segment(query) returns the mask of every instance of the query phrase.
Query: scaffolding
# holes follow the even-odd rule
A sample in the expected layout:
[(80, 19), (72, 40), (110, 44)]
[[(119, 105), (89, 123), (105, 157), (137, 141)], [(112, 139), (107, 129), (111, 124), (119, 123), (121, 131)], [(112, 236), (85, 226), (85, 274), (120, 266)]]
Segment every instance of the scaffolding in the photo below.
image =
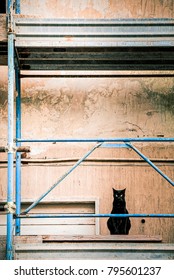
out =
[[(13, 221), (15, 218), (15, 234), (20, 236), (20, 220), (27, 218), (59, 218), (63, 217), (67, 218), (96, 217), (102, 218), (109, 217), (130, 217), (137, 218), (141, 217), (160, 218), (174, 218), (174, 214), (90, 214), (68, 215), (28, 214), (30, 210), (34, 207), (50, 192), (56, 187), (96, 149), (104, 147), (121, 147), (130, 148), (137, 154), (166, 180), (173, 187), (174, 181), (165, 174), (148, 158), (137, 149), (132, 143), (139, 142), (174, 142), (174, 138), (166, 138), (162, 137), (152, 138), (105, 138), (100, 139), (96, 138), (82, 139), (23, 139), (21, 133), (21, 79), (29, 77), (106, 77), (153, 77), (166, 76), (171, 77), (172, 73), (162, 74), (152, 72), (155, 70), (174, 70), (174, 54), (173, 50), (174, 42), (174, 19), (155, 19), (91, 20), (69, 20), (47, 19), (20, 17), (20, 0), (15, 0), (15, 6), (13, 0), (8, 0), (7, 12), (8, 16), (8, 146), (3, 150), (8, 152), (8, 174), (7, 197), (6, 211), (7, 215), (7, 247), (6, 256), (7, 260), (13, 260)], [(59, 142), (67, 143), (72, 142), (81, 143), (92, 142), (96, 144), (64, 174), (60, 177), (56, 183), (52, 186), (27, 208), (21, 214), (21, 151), (25, 151), (29, 148), (21, 146), (22, 143), (30, 143), (33, 142)], [(50, 75), (40, 74), (36, 76), (31, 74), (20, 74), (21, 70), (84, 70), (108, 71), (125, 70), (151, 70), (150, 74), (108, 74), (76, 74)], [(13, 187), (14, 177), (13, 173), (14, 157), (14, 153), (16, 153), (16, 194), (15, 205), (13, 198)], [(16, 97), (16, 134), (15, 137), (13, 131), (14, 123), (14, 85), (16, 85), (17, 96)], [(47, 57), (43, 63), (43, 53), (48, 52), (52, 52), (53, 48), (58, 50), (52, 53), (52, 57)], [(67, 40), (67, 36), (74, 37), (74, 40)], [(132, 57), (126, 52), (130, 49)], [(61, 50), (66, 48), (66, 53)], [(141, 53), (141, 59), (138, 58)], [(84, 57), (86, 62), (83, 61)]]

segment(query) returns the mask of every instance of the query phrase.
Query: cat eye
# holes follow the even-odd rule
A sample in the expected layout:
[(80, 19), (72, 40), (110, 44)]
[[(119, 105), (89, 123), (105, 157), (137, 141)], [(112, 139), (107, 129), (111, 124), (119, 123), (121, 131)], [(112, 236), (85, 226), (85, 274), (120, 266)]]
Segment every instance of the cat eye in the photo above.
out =
[(122, 199), (123, 195), (124, 194), (115, 194), (115, 196), (116, 198), (121, 197)]

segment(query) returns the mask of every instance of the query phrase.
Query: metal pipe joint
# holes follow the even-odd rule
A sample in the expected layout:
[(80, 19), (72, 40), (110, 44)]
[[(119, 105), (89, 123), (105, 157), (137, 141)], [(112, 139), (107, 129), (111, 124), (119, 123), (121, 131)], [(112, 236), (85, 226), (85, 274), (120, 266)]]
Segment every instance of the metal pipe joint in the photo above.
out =
[(14, 214), (16, 210), (16, 205), (12, 202), (6, 202), (8, 203), (4, 205), (4, 211), (6, 211), (11, 214)]

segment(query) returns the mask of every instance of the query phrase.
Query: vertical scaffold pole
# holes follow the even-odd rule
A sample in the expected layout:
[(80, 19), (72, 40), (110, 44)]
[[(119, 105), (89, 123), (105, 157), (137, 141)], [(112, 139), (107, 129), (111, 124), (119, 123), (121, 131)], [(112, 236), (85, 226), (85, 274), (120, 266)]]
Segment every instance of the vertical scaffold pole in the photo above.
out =
[[(19, 69), (17, 64), (16, 62), (15, 68), (16, 86), (17, 95), (16, 98), (16, 138), (21, 137), (21, 91), (20, 74)], [(21, 154), (20, 152), (16, 152), (16, 215), (19, 215), (21, 211)], [(20, 235), (20, 219), (16, 219), (15, 224), (15, 235)], [(21, 146), (21, 144), (20, 143), (16, 143), (17, 147)]]
[[(16, 101), (16, 138), (21, 137), (21, 87), (20, 74), (20, 70), (18, 66), (18, 62), (16, 59), (15, 67), (16, 87), (17, 94)], [(21, 211), (21, 154), (22, 153), (18, 152), (16, 154), (16, 215), (19, 215)], [(20, 230), (21, 220), (17, 218), (15, 222), (15, 235), (19, 236), (20, 234)], [(16, 14), (20, 14), (20, 0), (16, 0), (15, 3), (15, 12)], [(17, 147), (21, 146), (21, 144), (17, 143)]]
[(7, 4), (6, 2), (7, 8), (7, 13), (9, 16), (10, 11), (10, 8), (12, 0), (7, 0)]
[[(13, 160), (14, 156), (13, 143), (13, 136), (14, 108), (14, 55), (14, 37), (12, 25), (12, 19), (11, 17), (12, 15), (10, 10), (12, 10), (12, 1), (8, 1), (9, 22), (8, 23), (8, 164), (7, 177), (8, 175), (7, 182), (7, 205), (10, 205), (9, 206), (13, 204)], [(6, 251), (6, 256), (7, 260), (12, 260), (13, 258), (13, 213), (8, 213), (7, 216), (7, 230)]]
[(20, 0), (16, 0), (15, 5), (15, 10), (16, 14), (20, 14)]
[[(12, 204), (13, 202), (13, 157), (14, 159), (13, 152), (14, 154), (13, 147), (13, 118), (14, 112), (13, 108), (14, 104), (14, 45), (13, 47), (14, 41), (14, 34), (9, 32), (8, 37), (8, 175), (7, 196), (7, 204)], [(7, 214), (7, 258), (8, 260), (12, 259), (13, 255), (12, 252), (13, 226), (13, 215), (14, 214), (11, 213)]]

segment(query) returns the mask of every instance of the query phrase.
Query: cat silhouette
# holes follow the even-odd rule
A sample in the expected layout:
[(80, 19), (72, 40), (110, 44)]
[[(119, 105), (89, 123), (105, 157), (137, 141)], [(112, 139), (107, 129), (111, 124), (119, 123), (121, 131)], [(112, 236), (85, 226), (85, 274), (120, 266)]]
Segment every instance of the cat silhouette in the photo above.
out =
[[(108, 221), (107, 222), (107, 226), (109, 230), (111, 235), (118, 234), (122, 235), (123, 234), (129, 234), (129, 231), (131, 227), (131, 223), (129, 217), (123, 218), (113, 217), (109, 217)], [(112, 214), (128, 214), (128, 209), (127, 211), (126, 206), (125, 193), (126, 189), (120, 190), (115, 190), (113, 187), (113, 198), (114, 196), (113, 203), (113, 207), (111, 213)]]

